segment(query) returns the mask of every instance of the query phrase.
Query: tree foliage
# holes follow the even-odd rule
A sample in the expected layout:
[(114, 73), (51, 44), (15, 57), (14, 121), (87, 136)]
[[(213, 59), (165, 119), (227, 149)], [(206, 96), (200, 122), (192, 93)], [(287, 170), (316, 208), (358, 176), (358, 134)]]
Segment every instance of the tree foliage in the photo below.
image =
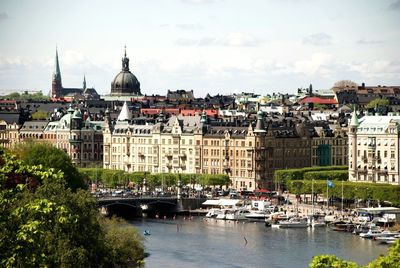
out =
[(61, 170), (63, 173), (68, 185), (71, 189), (75, 190), (79, 188), (86, 188), (84, 181), (76, 166), (72, 163), (71, 159), (66, 152), (51, 145), (52, 144), (37, 142), (31, 142), (18, 145), (14, 151), (20, 159), (22, 159), (26, 164), (34, 166), (40, 165), (45, 168), (53, 168), (56, 170)]
[[(66, 185), (63, 173), (54, 169), (47, 169), (42, 166), (31, 166), (11, 155), (0, 150), (0, 216), (0, 237), (1, 267), (106, 267), (125, 266), (132, 262), (136, 262), (144, 258), (143, 240), (136, 231), (131, 228), (120, 230), (121, 225), (110, 224), (99, 220), (99, 214), (96, 207), (96, 201), (87, 191), (80, 189), (72, 192)], [(122, 249), (126, 246), (133, 247), (125, 250), (123, 255), (113, 249)]]
[[(382, 184), (362, 183), (343, 181), (343, 198), (349, 200), (359, 199), (364, 200), (387, 201), (391, 203), (395, 206), (400, 206), (400, 186), (396, 186), (387, 184)], [(313, 189), (315, 194), (326, 195), (327, 180), (315, 180), (314, 182), (309, 180), (293, 180), (291, 181), (286, 181), (285, 187), (290, 192), (297, 194), (311, 194)], [(329, 188), (329, 196), (341, 198), (342, 194), (342, 181), (333, 180), (334, 187)]]
[(377, 98), (369, 102), (366, 106), (367, 109), (380, 107), (383, 106), (389, 106), (390, 103), (388, 99), (386, 98)]
[(2, 99), (19, 100), (38, 101), (48, 101), (51, 99), (47, 96), (43, 95), (44, 94), (40, 91), (35, 93), (30, 93), (26, 92), (22, 93), (14, 92), (7, 95), (0, 96)]
[(32, 114), (32, 119), (35, 120), (46, 120), (48, 117), (48, 113), (45, 111), (38, 111)]
[[(367, 265), (363, 268), (395, 268), (400, 267), (400, 240), (397, 240), (389, 249), (387, 254), (378, 258)], [(346, 261), (341, 259), (334, 255), (320, 255), (318, 256), (314, 256), (310, 264), (310, 268), (362, 268), (354, 262)]]
[(301, 180), (305, 179), (304, 175), (310, 172), (322, 172), (314, 175), (312, 176), (317, 176), (318, 174), (318, 177), (324, 176), (324, 174), (335, 171), (346, 171), (347, 173), (348, 167), (349, 166), (322, 166), (320, 167), (311, 167), (296, 169), (290, 169), (276, 170), (274, 174), (274, 181), (277, 183), (281, 184), (285, 184), (286, 181), (291, 180)]
[(320, 256), (315, 256), (312, 260), (311, 265), (310, 263), (310, 268), (357, 268), (359, 267), (356, 263), (343, 260), (334, 255), (318, 255)]
[(141, 185), (145, 179), (148, 187), (152, 188), (160, 186), (169, 187), (176, 186), (180, 180), (181, 185), (196, 184), (207, 186), (220, 186), (229, 185), (231, 182), (228, 175), (220, 174), (188, 174), (166, 173), (160, 173), (136, 172), (130, 173), (119, 170), (114, 170), (98, 168), (80, 168), (79, 170), (83, 175), (87, 183), (92, 182), (100, 183), (108, 187), (123, 186), (127, 186), (131, 182), (135, 185)]

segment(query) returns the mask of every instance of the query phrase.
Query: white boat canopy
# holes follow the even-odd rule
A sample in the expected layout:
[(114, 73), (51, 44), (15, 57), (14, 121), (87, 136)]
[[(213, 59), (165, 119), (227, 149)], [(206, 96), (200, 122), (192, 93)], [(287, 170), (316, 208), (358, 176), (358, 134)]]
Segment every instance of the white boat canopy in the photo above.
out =
[(220, 200), (213, 200), (209, 199), (211, 200), (206, 200), (206, 201), (202, 203), (202, 205), (207, 206), (218, 206), (220, 202)]
[(232, 206), (236, 206), (242, 200), (236, 199), (221, 199), (217, 200), (207, 200), (201, 204), (204, 206), (223, 206), (227, 207)]

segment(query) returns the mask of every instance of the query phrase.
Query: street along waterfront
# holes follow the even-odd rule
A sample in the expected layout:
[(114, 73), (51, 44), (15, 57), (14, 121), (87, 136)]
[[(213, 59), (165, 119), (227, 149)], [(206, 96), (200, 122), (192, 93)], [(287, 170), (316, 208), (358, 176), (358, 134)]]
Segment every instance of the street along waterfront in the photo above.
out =
[(275, 229), (267, 227), (262, 223), (225, 221), (205, 219), (201, 217), (187, 218), (179, 217), (175, 219), (145, 219), (130, 222), (142, 232), (146, 230), (151, 234), (146, 236), (146, 250), (150, 255), (145, 261), (145, 268), (160, 267), (271, 267), (275, 268), (298, 267), (308, 267), (313, 256), (323, 254), (333, 254), (343, 259), (354, 261), (361, 265), (365, 265), (382, 254), (386, 254), (388, 247), (380, 244), (375, 241), (362, 239), (349, 233), (335, 232), (328, 228), (284, 229)]

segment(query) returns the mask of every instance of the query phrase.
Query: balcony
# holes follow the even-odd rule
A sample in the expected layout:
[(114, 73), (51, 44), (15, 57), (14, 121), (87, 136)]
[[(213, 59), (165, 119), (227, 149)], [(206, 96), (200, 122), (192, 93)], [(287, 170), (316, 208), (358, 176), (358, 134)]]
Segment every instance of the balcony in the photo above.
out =
[(183, 152), (178, 155), (182, 158), (186, 158), (187, 156), (185, 152)]
[(169, 153), (165, 153), (165, 157), (170, 158), (174, 157), (173, 156), (173, 154), (168, 152)]
[(364, 156), (363, 158), (362, 156), (362, 160), (365, 164), (366, 162), (367, 164), (368, 158)]
[(69, 139), (69, 143), (73, 144), (77, 143), (81, 143), (84, 141), (81, 139)]
[(172, 169), (172, 163), (167, 163), (166, 166), (168, 169)]

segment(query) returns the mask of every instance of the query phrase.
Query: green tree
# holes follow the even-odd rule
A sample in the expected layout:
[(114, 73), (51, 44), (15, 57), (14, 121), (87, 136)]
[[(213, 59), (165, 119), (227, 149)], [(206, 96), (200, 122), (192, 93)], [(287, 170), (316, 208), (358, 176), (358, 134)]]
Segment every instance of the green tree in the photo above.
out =
[(384, 98), (377, 98), (369, 102), (366, 106), (367, 109), (380, 107), (381, 106), (389, 106), (390, 103), (388, 99)]
[(400, 267), (400, 240), (397, 240), (389, 249), (387, 255), (383, 256), (381, 256), (377, 259), (373, 261), (368, 265), (367, 264), (366, 268), (389, 268)]
[(53, 168), (57, 170), (61, 170), (64, 174), (68, 185), (72, 190), (76, 190), (78, 188), (86, 188), (83, 177), (78, 171), (77, 167), (73, 164), (70, 157), (63, 150), (56, 148), (50, 144), (46, 143), (36, 142), (21, 144), (15, 148), (15, 152), (19, 158), (23, 160), (26, 164), (31, 165), (40, 165), (46, 168)]
[(334, 255), (321, 255), (313, 257), (312, 261), (310, 265), (310, 268), (358, 268), (359, 266), (355, 263), (342, 260), (336, 256)]
[(35, 120), (46, 120), (48, 117), (48, 113), (44, 111), (38, 111), (32, 114), (32, 119)]
[[(0, 266), (5, 267), (106, 267), (125, 266), (144, 257), (143, 238), (131, 228), (120, 230), (122, 225), (108, 224), (104, 221), (100, 221), (95, 199), (86, 191), (79, 189), (75, 193), (66, 187), (62, 172), (51, 169), (46, 169), (41, 166), (31, 166), (0, 150), (0, 216), (0, 249), (1, 255)], [(133, 247), (128, 249), (122, 250), (126, 246)], [(114, 250), (121, 249), (123, 254)]]

